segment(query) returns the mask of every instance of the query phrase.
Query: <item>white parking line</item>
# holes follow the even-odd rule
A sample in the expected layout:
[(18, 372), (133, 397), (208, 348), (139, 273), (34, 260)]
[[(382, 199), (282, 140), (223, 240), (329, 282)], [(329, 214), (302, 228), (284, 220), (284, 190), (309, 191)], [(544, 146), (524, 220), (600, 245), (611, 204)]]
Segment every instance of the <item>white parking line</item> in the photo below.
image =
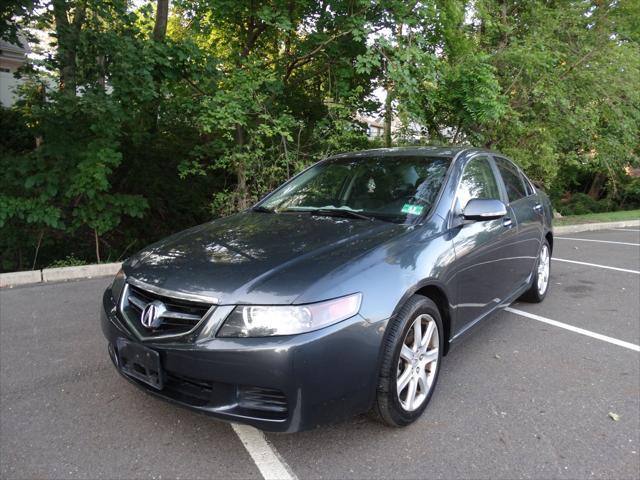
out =
[(509, 307), (508, 306), (505, 310), (515, 314), (561, 328), (583, 335), (600, 340), (635, 351), (640, 353), (640, 345), (635, 344), (587, 330), (564, 323), (560, 322), (527, 312)]
[(620, 231), (631, 232), (640, 232), (640, 229), (635, 229), (617, 228), (613, 228), (612, 230)]
[(593, 267), (600, 268), (629, 273), (636, 274), (640, 274), (640, 271), (609, 266), (584, 262), (577, 261), (557, 258), (553, 257), (552, 261), (564, 262), (588, 266)]
[(291, 471), (286, 464), (268, 442), (261, 431), (253, 427), (234, 423), (232, 427), (240, 439), (256, 465), (265, 480), (296, 480), (296, 476)]
[(615, 241), (610, 241), (591, 239), (574, 238), (568, 237), (554, 237), (554, 239), (561, 240), (581, 241), (586, 242), (595, 242), (600, 243), (615, 244), (633, 246), (640, 246), (640, 243), (621, 242)]

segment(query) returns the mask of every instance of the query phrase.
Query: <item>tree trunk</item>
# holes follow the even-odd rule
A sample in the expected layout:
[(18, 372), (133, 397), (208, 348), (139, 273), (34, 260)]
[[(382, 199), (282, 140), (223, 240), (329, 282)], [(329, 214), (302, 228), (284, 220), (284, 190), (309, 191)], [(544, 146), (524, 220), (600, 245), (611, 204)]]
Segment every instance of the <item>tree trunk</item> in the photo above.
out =
[(99, 238), (98, 234), (97, 229), (94, 229), (94, 230), (95, 250), (97, 263), (101, 263), (100, 254), (99, 242)]
[(52, 4), (55, 22), (55, 27), (58, 45), (58, 57), (60, 61), (60, 89), (65, 92), (75, 95), (76, 87), (76, 80), (75, 76), (76, 66), (76, 59), (75, 42), (73, 41), (72, 28), (68, 16), (68, 6), (64, 0), (53, 0)]
[(507, 28), (507, 22), (508, 18), (507, 13), (507, 4), (506, 0), (502, 0), (500, 7), (500, 18), (501, 30), (500, 39), (498, 45), (498, 51), (502, 50), (506, 47), (508, 43)]
[(54, 16), (56, 33), (58, 44), (58, 58), (60, 61), (60, 89), (70, 95), (76, 96), (77, 78), (76, 79), (77, 68), (77, 48), (79, 40), (79, 35), (84, 24), (86, 9), (86, 2), (82, 0), (78, 1), (73, 10), (73, 20), (70, 20), (69, 4), (64, 0), (53, 0), (52, 4)]
[(153, 33), (153, 39), (159, 42), (163, 42), (166, 36), (167, 26), (168, 20), (169, 4), (169, 0), (157, 0), (157, 4), (155, 22)]
[[(165, 41), (167, 28), (169, 7), (169, 0), (157, 0), (156, 5), (156, 11), (154, 27), (152, 34), (153, 40), (161, 43)], [(161, 101), (159, 96), (156, 96), (143, 107), (144, 116), (143, 117), (148, 126), (146, 128), (149, 134), (155, 135), (159, 127)], [(162, 78), (161, 71), (157, 64), (152, 72), (152, 76), (155, 89), (159, 91)]]
[(385, 112), (384, 110), (384, 144), (386, 148), (390, 148), (392, 145), (392, 132), (393, 110), (393, 85), (391, 81), (388, 81), (386, 85)]
[(39, 251), (42, 241), (44, 233), (44, 229), (42, 229), (38, 238), (38, 241), (35, 250), (34, 257), (32, 265), (32, 270), (35, 270), (36, 265)]
[(597, 200), (600, 198), (602, 189), (606, 181), (606, 176), (601, 173), (597, 173), (594, 177), (588, 192), (588, 195), (595, 200)]
[(98, 73), (98, 84), (103, 91), (107, 90), (106, 89), (106, 81), (105, 58), (105, 54), (101, 54), (96, 57), (96, 62)]
[[(389, 77), (389, 62), (388, 58), (385, 62), (385, 74), (387, 78), (385, 87), (386, 91), (384, 119), (384, 143), (386, 148), (391, 148), (393, 143), (392, 134), (393, 110), (393, 102), (395, 95), (393, 81)], [(402, 44), (403, 34), (403, 23), (398, 21), (394, 34), (398, 48)], [(390, 11), (394, 14), (393, 10)]]
[(434, 142), (441, 143), (442, 143), (442, 134), (441, 136), (438, 126), (432, 121), (427, 122), (428, 141), (433, 144)]
[(76, 80), (76, 54), (75, 49), (66, 48), (62, 54), (63, 65), (60, 74), (60, 85), (61, 89), (71, 95), (75, 95), (77, 83)]
[[(38, 102), (40, 105), (44, 105), (47, 96), (46, 85), (44, 81), (41, 81), (38, 85), (36, 90), (38, 98)], [(35, 136), (35, 143), (36, 149), (40, 148), (44, 142), (44, 138), (41, 132)]]

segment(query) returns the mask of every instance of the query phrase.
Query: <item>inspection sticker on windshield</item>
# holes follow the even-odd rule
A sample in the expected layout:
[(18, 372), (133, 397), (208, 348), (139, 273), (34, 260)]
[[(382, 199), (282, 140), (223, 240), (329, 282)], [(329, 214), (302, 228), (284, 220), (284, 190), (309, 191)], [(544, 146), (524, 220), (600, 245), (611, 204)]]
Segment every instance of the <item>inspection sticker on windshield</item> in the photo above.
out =
[(423, 210), (423, 206), (407, 204), (404, 204), (401, 211), (403, 213), (415, 215), (419, 215), (421, 214)]

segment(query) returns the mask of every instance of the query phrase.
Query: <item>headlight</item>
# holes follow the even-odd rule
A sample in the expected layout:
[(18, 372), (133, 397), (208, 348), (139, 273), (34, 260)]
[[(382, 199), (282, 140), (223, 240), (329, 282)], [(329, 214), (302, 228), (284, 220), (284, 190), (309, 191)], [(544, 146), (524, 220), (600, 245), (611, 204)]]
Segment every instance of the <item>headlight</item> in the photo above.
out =
[(360, 307), (362, 295), (359, 293), (318, 303), (296, 306), (238, 306), (231, 313), (218, 333), (218, 337), (260, 337), (299, 334), (316, 330), (339, 322), (357, 314)]
[(112, 296), (116, 303), (119, 302), (120, 297), (126, 283), (126, 276), (121, 268), (116, 275), (114, 279), (111, 287), (112, 291)]

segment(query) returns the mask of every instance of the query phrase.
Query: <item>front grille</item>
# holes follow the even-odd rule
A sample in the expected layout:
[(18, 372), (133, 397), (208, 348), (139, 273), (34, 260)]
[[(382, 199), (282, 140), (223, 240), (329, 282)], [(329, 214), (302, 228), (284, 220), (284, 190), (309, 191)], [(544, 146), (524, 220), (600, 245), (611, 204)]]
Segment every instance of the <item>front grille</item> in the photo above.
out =
[[(122, 312), (126, 317), (132, 327), (142, 336), (179, 335), (192, 330), (212, 308), (211, 304), (195, 302), (157, 294), (127, 283), (121, 305)], [(156, 328), (146, 328), (141, 322), (142, 313), (147, 304), (158, 300), (163, 303), (166, 309), (159, 318), (161, 322)]]

